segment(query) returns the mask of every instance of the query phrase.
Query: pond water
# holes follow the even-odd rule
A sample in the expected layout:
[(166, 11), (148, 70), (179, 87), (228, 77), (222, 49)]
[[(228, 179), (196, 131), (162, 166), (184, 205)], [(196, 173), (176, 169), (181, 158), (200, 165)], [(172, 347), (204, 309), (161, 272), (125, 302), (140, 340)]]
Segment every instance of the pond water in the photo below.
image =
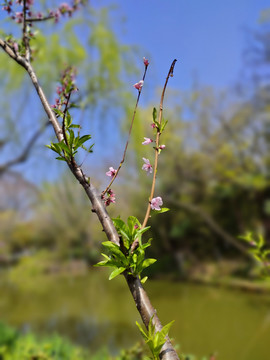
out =
[[(107, 273), (102, 269), (83, 276), (72, 277), (60, 276), (32, 277), (31, 282), (18, 277), (14, 283), (2, 279), (0, 285), (0, 320), (21, 329), (30, 330), (45, 334), (55, 332), (69, 337), (74, 341), (95, 350), (107, 344), (113, 353), (133, 345), (140, 339), (140, 334), (134, 322), (140, 319), (124, 279), (119, 277), (111, 281), (107, 281)], [(195, 354), (199, 356), (208, 355), (213, 352), (218, 353), (218, 360), (269, 360), (270, 318), (270, 295), (255, 294), (177, 282), (153, 281), (148, 281), (145, 286), (162, 322), (167, 323), (174, 319), (175, 322), (171, 330), (171, 334), (183, 352)]]

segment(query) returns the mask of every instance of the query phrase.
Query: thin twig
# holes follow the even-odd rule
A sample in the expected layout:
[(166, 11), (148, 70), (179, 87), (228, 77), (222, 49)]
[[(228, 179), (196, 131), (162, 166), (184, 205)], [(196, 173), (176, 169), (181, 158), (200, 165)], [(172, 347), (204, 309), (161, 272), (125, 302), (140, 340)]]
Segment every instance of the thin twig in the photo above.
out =
[(49, 16), (38, 18), (40, 17), (33, 18), (29, 18), (25, 19), (25, 22), (40, 22), (48, 20), (53, 19), (56, 17), (52, 15), (47, 15)]
[[(68, 106), (70, 99), (72, 91), (72, 89), (68, 94), (68, 96), (66, 101), (65, 108), (63, 114), (62, 129), (64, 141), (69, 148), (70, 148), (67, 137), (66, 132), (65, 125), (65, 121), (66, 115), (68, 108)], [(65, 155), (65, 151), (63, 150), (64, 155), (63, 155), (68, 165), (75, 167), (76, 165), (74, 157), (71, 152), (70, 162), (66, 157)], [(70, 149), (71, 151), (72, 153), (72, 149)]]
[(68, 93), (68, 96), (66, 101), (65, 108), (63, 114), (62, 129), (65, 143), (67, 144), (65, 145), (68, 145), (68, 141), (66, 136), (65, 125), (65, 120), (68, 107), (68, 103), (69, 103), (72, 90)]
[(23, 31), (22, 29), (23, 35), (23, 43), (25, 47), (25, 58), (29, 63), (30, 61), (31, 53), (29, 43), (29, 39), (27, 34), (27, 30), (26, 13), (26, 0), (23, 0)]
[(174, 59), (170, 67), (168, 74), (166, 78), (161, 97), (160, 104), (158, 123), (159, 123), (159, 128), (157, 131), (156, 138), (155, 157), (153, 173), (153, 177), (151, 190), (148, 204), (144, 220), (142, 226), (143, 229), (146, 225), (150, 215), (151, 205), (151, 200), (153, 199), (155, 187), (157, 170), (158, 161), (159, 149), (159, 144), (160, 134), (161, 136), (160, 128), (162, 120), (163, 110), (163, 105), (164, 97), (167, 85), (169, 78), (173, 76), (173, 72), (175, 64), (177, 60), (175, 59)]
[(6, 172), (9, 168), (20, 163), (22, 163), (28, 159), (31, 150), (40, 136), (43, 134), (44, 130), (50, 123), (48, 120), (42, 127), (35, 132), (29, 140), (25, 147), (19, 156), (9, 161), (2, 165), (0, 165), (0, 175), (1, 175)]
[[(138, 89), (138, 94), (133, 114), (130, 125), (127, 142), (126, 143), (122, 159), (116, 171), (109, 184), (106, 188), (102, 193), (101, 196), (104, 196), (111, 186), (118, 174), (125, 160), (125, 158), (132, 130), (136, 113), (140, 97), (142, 88), (139, 91)], [(142, 80), (144, 81), (146, 74), (148, 66), (149, 65), (145, 65), (144, 75), (143, 76)]]
[(14, 60), (19, 64), (25, 68), (26, 70), (26, 61), (24, 57), (20, 56), (10, 44), (8, 44), (8, 42), (0, 38), (0, 47)]

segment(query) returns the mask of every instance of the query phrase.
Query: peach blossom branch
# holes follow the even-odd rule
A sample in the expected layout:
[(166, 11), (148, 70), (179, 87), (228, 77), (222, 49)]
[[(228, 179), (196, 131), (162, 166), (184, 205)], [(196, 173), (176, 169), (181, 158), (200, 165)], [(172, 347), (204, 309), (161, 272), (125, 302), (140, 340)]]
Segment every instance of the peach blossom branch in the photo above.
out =
[[(138, 91), (138, 94), (135, 106), (132, 117), (128, 134), (128, 138), (126, 143), (122, 159), (109, 184), (106, 188), (102, 193), (101, 196), (104, 196), (109, 189), (116, 178), (125, 160), (127, 150), (131, 134), (137, 109), (141, 93), (141, 87)], [(142, 81), (144, 81), (146, 74), (148, 66), (148, 65), (149, 64), (145, 65), (144, 75), (143, 76)]]
[[(153, 199), (155, 187), (157, 170), (158, 164), (159, 146), (159, 142), (161, 133), (160, 131), (160, 127), (157, 130), (156, 138), (155, 157), (153, 173), (153, 177), (150, 195), (148, 204), (146, 212), (142, 226), (143, 229), (146, 225), (150, 216), (151, 204), (150, 204), (152, 199)], [(177, 60), (175, 59), (174, 59), (171, 65), (167, 76), (165, 82), (161, 96), (158, 121), (159, 125), (160, 126), (161, 126), (163, 111), (163, 105), (164, 97), (167, 85), (169, 78), (173, 76), (173, 72), (175, 64)]]

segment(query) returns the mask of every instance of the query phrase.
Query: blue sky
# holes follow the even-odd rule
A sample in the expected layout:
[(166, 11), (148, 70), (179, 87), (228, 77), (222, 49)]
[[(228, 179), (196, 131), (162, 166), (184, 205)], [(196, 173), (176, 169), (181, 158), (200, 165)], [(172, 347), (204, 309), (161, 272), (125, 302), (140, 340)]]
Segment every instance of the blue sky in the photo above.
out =
[[(179, 90), (187, 90), (191, 88), (195, 78), (202, 85), (209, 85), (219, 89), (227, 88), (236, 82), (243, 64), (242, 57), (246, 42), (246, 29), (259, 29), (258, 21), (261, 11), (270, 7), (269, 0), (158, 0), (91, 0), (92, 7), (114, 6), (112, 24), (121, 41), (129, 45), (136, 45), (143, 50), (138, 51), (138, 62), (141, 66), (143, 72), (142, 56), (149, 58), (150, 64), (141, 103), (143, 105), (152, 100), (159, 101), (159, 95), (154, 95), (156, 86), (163, 86), (165, 77), (171, 63), (174, 58), (178, 59), (173, 78), (169, 83), (169, 87)], [(101, 155), (98, 146), (95, 147), (97, 155)], [(134, 102), (137, 93), (134, 89)], [(140, 80), (134, 78), (134, 82)]]
[(245, 44), (246, 28), (255, 29), (259, 27), (258, 19), (261, 11), (270, 7), (270, 0), (228, 0), (224, 1), (218, 0), (164, 0), (95, 0), (91, 3), (96, 6), (117, 4), (118, 8), (115, 12), (119, 18), (124, 17), (125, 21), (114, 24), (122, 39), (129, 44), (137, 44), (144, 49), (151, 62), (152, 68), (152, 76), (157, 84), (161, 85), (164, 81), (164, 76), (167, 72), (170, 63), (174, 58), (178, 59), (177, 68), (172, 86), (179, 89), (189, 89), (192, 84), (195, 74), (200, 84), (208, 84), (218, 88), (223, 88), (233, 84), (239, 74), (242, 63), (242, 54)]

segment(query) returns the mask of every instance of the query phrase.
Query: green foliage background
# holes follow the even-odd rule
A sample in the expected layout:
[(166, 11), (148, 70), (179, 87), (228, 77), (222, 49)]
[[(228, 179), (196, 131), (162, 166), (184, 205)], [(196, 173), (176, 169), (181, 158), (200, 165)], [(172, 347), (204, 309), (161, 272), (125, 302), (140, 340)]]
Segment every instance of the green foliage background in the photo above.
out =
[[(34, 360), (32, 359), (41, 360), (84, 360), (88, 359), (101, 360), (108, 360), (113, 358), (108, 351), (105, 346), (98, 351), (92, 353), (71, 343), (66, 339), (56, 335), (48, 337), (37, 337), (31, 333), (23, 334), (10, 327), (0, 322), (0, 355), (2, 360)], [(115, 360), (138, 360), (147, 358), (147, 354), (145, 350), (140, 344), (136, 344), (132, 349), (124, 350), (116, 357), (114, 357)]]

